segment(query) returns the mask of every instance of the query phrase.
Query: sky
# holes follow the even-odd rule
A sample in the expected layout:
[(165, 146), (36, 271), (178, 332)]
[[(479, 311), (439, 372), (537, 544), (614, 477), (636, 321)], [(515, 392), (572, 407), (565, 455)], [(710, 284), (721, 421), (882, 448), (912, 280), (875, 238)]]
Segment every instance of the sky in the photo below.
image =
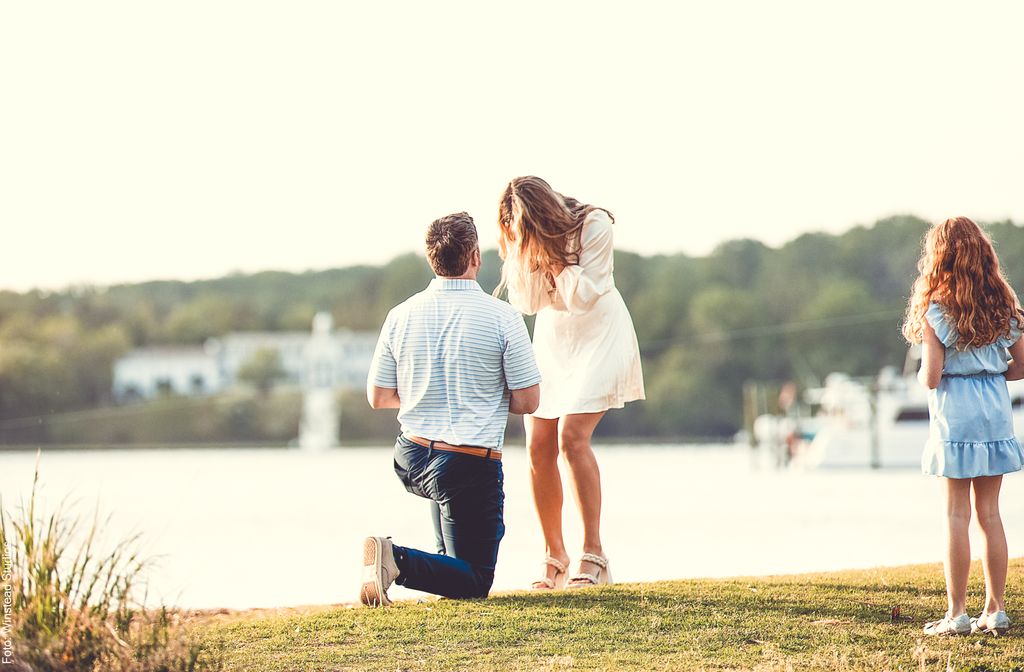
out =
[(705, 254), (725, 240), (749, 236), (776, 246), (808, 230), (837, 232), (901, 212), (934, 219), (963, 214), (981, 220), (1024, 219), (1024, 56), (1019, 48), (1024, 2), (598, 2), (293, 2), (181, 0), (171, 3), (91, 1), (0, 4), (0, 288), (21, 290), (173, 278), (189, 279), (271, 269), (298, 271), (379, 262), (421, 248), (424, 229), (436, 217), (464, 209), (476, 218), (484, 248), (495, 246), (497, 198), (511, 177), (541, 175), (560, 191), (615, 213), (617, 248), (643, 253)]

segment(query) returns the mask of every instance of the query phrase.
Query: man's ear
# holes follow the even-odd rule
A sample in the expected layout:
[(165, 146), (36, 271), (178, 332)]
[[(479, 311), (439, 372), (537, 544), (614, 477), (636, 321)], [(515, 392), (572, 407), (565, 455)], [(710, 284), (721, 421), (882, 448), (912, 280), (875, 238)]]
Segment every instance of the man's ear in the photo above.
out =
[(478, 245), (475, 251), (474, 263), (478, 266), (482, 266), (482, 254), (480, 249)]

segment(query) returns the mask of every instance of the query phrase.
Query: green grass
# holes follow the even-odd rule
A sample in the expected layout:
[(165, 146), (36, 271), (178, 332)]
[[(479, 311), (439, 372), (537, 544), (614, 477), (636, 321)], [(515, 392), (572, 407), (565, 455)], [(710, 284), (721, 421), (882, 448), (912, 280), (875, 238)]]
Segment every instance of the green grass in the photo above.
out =
[[(867, 670), (1024, 670), (1024, 614), (1016, 614), (1021, 626), (1002, 637), (923, 638), (922, 623), (941, 616), (946, 606), (940, 565), (929, 565), (821, 574), (715, 580), (686, 580), (542, 594), (508, 593), (480, 601), (435, 600), (401, 604), (381, 610), (342, 606), (292, 610), (286, 613), (245, 613), (207, 618), (202, 624), (202, 638), (214, 649), (223, 649), (226, 671), (427, 670)], [(1024, 559), (1012, 560), (1008, 593), (1012, 599), (1024, 590)], [(973, 567), (970, 606), (979, 611), (983, 594), (978, 566)], [(892, 608), (898, 606), (906, 619), (892, 623)]]

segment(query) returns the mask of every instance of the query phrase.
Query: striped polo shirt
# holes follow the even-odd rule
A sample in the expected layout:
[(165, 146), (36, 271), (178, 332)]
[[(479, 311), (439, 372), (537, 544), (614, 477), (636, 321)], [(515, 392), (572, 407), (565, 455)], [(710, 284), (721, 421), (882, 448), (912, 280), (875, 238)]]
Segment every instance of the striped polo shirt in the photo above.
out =
[(425, 290), (411, 297), (388, 313), (377, 343), (368, 378), (370, 385), (398, 390), (400, 405), (398, 416), (403, 432), (452, 444), (501, 448), (508, 416), (510, 392), (539, 383), (541, 378), (522, 316), (510, 305), (485, 293), (475, 280), (434, 278)]

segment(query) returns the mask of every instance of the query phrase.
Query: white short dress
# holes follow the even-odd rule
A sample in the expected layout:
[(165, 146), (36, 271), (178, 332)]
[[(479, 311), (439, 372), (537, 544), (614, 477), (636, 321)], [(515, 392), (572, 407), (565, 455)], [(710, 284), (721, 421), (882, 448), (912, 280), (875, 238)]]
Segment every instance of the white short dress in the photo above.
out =
[[(614, 284), (613, 269), (613, 222), (604, 210), (592, 210), (585, 218), (580, 237), (579, 264), (566, 267), (557, 277), (553, 288), (542, 272), (512, 274), (508, 282), (509, 302), (524, 314), (536, 314), (533, 342), (537, 363), (541, 373), (540, 404), (533, 416), (552, 420), (569, 414), (592, 413), (623, 407), (626, 402), (645, 399), (641, 361), (636, 335), (628, 309)], [(518, 261), (512, 256), (505, 261), (519, 269)]]

